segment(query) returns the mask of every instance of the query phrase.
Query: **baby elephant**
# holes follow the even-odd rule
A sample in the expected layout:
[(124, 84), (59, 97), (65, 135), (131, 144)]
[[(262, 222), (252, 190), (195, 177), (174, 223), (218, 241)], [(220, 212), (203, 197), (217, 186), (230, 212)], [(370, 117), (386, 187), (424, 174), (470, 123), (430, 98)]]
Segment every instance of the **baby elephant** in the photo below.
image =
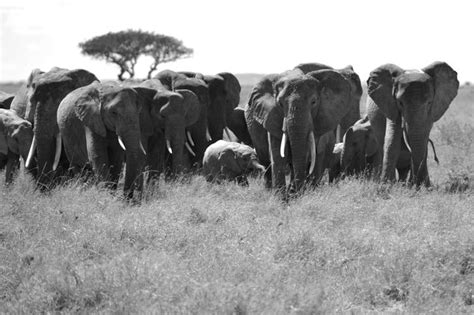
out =
[(204, 153), (203, 162), (203, 167), (204, 175), (209, 182), (213, 181), (219, 183), (223, 180), (235, 180), (240, 184), (245, 186), (248, 185), (247, 176), (250, 173), (255, 170), (263, 172), (266, 170), (264, 166), (260, 164), (257, 158), (255, 150), (249, 146), (243, 144), (221, 140), (219, 140), (208, 147)]

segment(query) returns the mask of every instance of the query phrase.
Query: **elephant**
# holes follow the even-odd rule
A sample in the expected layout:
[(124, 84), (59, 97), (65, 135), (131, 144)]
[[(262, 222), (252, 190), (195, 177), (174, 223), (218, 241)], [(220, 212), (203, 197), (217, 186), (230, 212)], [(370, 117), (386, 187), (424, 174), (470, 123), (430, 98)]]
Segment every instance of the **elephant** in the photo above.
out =
[(229, 128), (239, 141), (247, 145), (252, 146), (252, 142), (247, 126), (245, 118), (245, 109), (241, 107), (237, 107), (233, 109), (229, 119), (227, 121)]
[(203, 80), (208, 85), (209, 89), (210, 100), (209, 107), (207, 112), (208, 124), (211, 139), (210, 143), (223, 139), (223, 132), (229, 133), (227, 132), (228, 122), (232, 114), (233, 109), (239, 105), (241, 88), (239, 81), (232, 73), (226, 72), (222, 72), (215, 75), (204, 75), (199, 73), (187, 72), (180, 72), (189, 77), (194, 77)]
[(191, 78), (183, 74), (168, 70), (163, 70), (154, 77), (162, 83), (164, 87), (170, 91), (183, 90), (188, 90), (194, 93), (198, 97), (200, 108), (200, 113), (197, 121), (186, 128), (187, 142), (192, 149), (194, 153), (187, 156), (186, 158), (189, 162), (190, 166), (195, 166), (200, 167), (202, 164), (202, 159), (205, 151), (211, 139), (211, 136), (208, 127), (208, 117), (207, 113), (210, 102), (209, 89), (207, 84), (201, 79), (193, 77)]
[(116, 188), (123, 162), (126, 161), (123, 194), (128, 198), (132, 198), (134, 190), (142, 190), (142, 173), (145, 151), (141, 142), (139, 114), (140, 108), (138, 93), (131, 88), (122, 86), (115, 82), (102, 83), (95, 81), (90, 84), (76, 89), (67, 95), (61, 102), (57, 111), (57, 121), (65, 152), (72, 168), (76, 172), (90, 165), (100, 181), (108, 181), (112, 183), (111, 187)]
[[(341, 119), (339, 126), (336, 133), (336, 142), (342, 142), (342, 136), (347, 130), (351, 126), (360, 119), (360, 101), (362, 94), (362, 87), (360, 79), (357, 73), (356, 73), (351, 65), (349, 65), (344, 68), (335, 70), (342, 74), (349, 82), (351, 87), (350, 100), (350, 109), (348, 113)], [(323, 64), (317, 63), (303, 63), (295, 67), (295, 69), (300, 69), (304, 73), (308, 73), (312, 71), (316, 71), (326, 69), (334, 69), (331, 67)]]
[(13, 177), (13, 173), (19, 162), (19, 156), (26, 160), (31, 143), (33, 139), (33, 132), (31, 123), (18, 116), (14, 111), (7, 109), (0, 109), (0, 157), (6, 161), (5, 183), (10, 183)]
[[(157, 178), (163, 169), (165, 162), (165, 152), (168, 151), (172, 158), (172, 173), (177, 174), (183, 171), (184, 165), (183, 150), (185, 146), (193, 155), (195, 153), (186, 141), (186, 128), (196, 123), (199, 118), (201, 108), (198, 98), (192, 91), (184, 89), (178, 89), (174, 91), (169, 91), (156, 79), (150, 79), (132, 87), (138, 94), (141, 105), (140, 117), (141, 139), (147, 153), (146, 158), (146, 163), (147, 171), (151, 173), (148, 179)], [(194, 143), (191, 135), (187, 135), (190, 142)]]
[(10, 106), (12, 101), (15, 95), (1, 91), (0, 92), (0, 109), (10, 109)]
[(53, 68), (48, 72), (36, 75), (28, 87), (28, 99), (24, 118), (33, 124), (34, 137), (30, 149), (25, 165), (26, 169), (30, 167), (34, 156), (36, 155), (36, 159), (38, 175), (37, 182), (41, 188), (47, 188), (51, 182), (54, 176), (53, 168), (57, 169), (59, 164), (65, 168), (68, 162), (64, 160), (60, 160), (61, 152), (61, 139), (58, 135), (59, 132), (56, 118), (56, 114), (59, 104), (66, 95), (77, 88), (87, 85), (97, 80), (94, 74), (82, 69), (71, 70), (59, 68)]
[(259, 163), (255, 150), (249, 146), (243, 144), (221, 140), (219, 140), (212, 144), (206, 149), (203, 160), (203, 173), (207, 181), (220, 183), (224, 180), (235, 180), (240, 184), (246, 186), (248, 185), (247, 177), (251, 172), (256, 171), (264, 172), (266, 170), (264, 166)]
[[(305, 73), (297, 68), (283, 73), (268, 75), (263, 78), (254, 86), (245, 109), (245, 114), (248, 130), (260, 161), (266, 167), (271, 166), (271, 170), (265, 171), (265, 186), (284, 192), (286, 186), (285, 173), (286, 165), (290, 166), (291, 173), (290, 192), (299, 192), (309, 176), (319, 178), (321, 174), (313, 174), (316, 161), (316, 140), (325, 133), (335, 129), (341, 119), (350, 111), (350, 100), (351, 86), (347, 79), (337, 71), (329, 69)], [(308, 163), (308, 150), (311, 162)]]
[(409, 182), (418, 186), (430, 186), (430, 180), (427, 165), (427, 146), (431, 129), (434, 123), (442, 117), (457, 94), (459, 83), (456, 72), (447, 63), (437, 61), (420, 70), (405, 70), (393, 64), (382, 65), (371, 72), (367, 81), (368, 91), (368, 97), (367, 110), (369, 119), (374, 130), (382, 153), (378, 155), (375, 162), (376, 166), (382, 165), (381, 176), (382, 181), (395, 181), (395, 168), (400, 155), (402, 138), (404, 138), (411, 155), (410, 175)]

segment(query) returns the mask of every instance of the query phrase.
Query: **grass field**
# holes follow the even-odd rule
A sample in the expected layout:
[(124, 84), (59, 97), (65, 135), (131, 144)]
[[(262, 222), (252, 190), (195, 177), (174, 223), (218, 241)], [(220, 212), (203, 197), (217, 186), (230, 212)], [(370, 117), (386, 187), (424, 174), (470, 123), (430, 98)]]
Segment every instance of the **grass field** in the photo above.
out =
[[(435, 125), (431, 134), (437, 149), (440, 165), (435, 164), (430, 155), (429, 168), (434, 188), (416, 190), (398, 185), (391, 186), (350, 178), (333, 185), (323, 185), (286, 204), (264, 188), (261, 178), (251, 179), (248, 189), (233, 184), (211, 185), (198, 175), (186, 181), (171, 183), (162, 181), (158, 187), (149, 188), (141, 205), (129, 205), (110, 192), (74, 181), (47, 194), (36, 192), (30, 179), (22, 174), (10, 187), (0, 186), (0, 313), (80, 312), (85, 313), (226, 313), (307, 314), (384, 312), (456, 314), (474, 313), (474, 87), (463, 86), (446, 114)], [(241, 104), (246, 102), (251, 85), (243, 83)]]

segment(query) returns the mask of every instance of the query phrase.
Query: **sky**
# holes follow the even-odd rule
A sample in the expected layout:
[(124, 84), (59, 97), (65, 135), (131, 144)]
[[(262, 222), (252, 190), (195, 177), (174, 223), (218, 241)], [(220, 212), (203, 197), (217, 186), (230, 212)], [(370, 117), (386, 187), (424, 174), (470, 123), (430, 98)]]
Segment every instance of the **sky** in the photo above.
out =
[[(81, 68), (89, 70), (101, 79), (114, 79), (118, 73), (118, 66), (80, 54), (78, 43), (99, 35), (129, 29), (139, 29), (173, 36), (183, 41), (184, 45), (194, 49), (193, 57), (160, 65), (158, 70), (194, 71), (209, 74), (227, 71), (235, 73), (277, 73), (290, 69), (302, 62), (319, 62), (338, 68), (351, 64), (365, 82), (371, 70), (385, 63), (394, 63), (406, 69), (419, 69), (437, 60), (447, 62), (457, 71), (460, 82), (474, 81), (474, 29), (473, 2), (469, 0), (357, 0), (306, 0), (226, 0), (126, 0), (105, 1), (101, 0), (1, 0), (0, 5), (0, 81), (25, 80), (33, 68), (48, 70), (55, 66), (72, 69)], [(136, 77), (145, 78), (150, 61), (140, 58), (136, 68)]]

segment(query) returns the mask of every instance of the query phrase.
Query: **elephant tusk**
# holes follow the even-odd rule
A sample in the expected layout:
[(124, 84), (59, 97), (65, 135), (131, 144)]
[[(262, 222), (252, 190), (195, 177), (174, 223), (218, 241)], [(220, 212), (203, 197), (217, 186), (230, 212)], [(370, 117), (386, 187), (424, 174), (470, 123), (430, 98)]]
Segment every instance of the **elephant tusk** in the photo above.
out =
[(188, 151), (189, 151), (191, 155), (196, 156), (195, 152), (194, 152), (188, 143), (189, 142), (185, 142), (185, 146)]
[(310, 167), (309, 174), (312, 174), (313, 171), (316, 163), (316, 147), (314, 133), (312, 130), (309, 135), (309, 139), (308, 139), (310, 147), (311, 161)]
[(287, 136), (285, 132), (284, 132), (282, 137), (280, 149), (280, 154), (283, 159), (285, 156), (285, 151), (287, 140)]
[(61, 154), (62, 146), (62, 138), (60, 133), (58, 132), (57, 136), (56, 137), (56, 148), (54, 160), (53, 165), (53, 171), (56, 171), (57, 168), (59, 163)]
[(118, 142), (124, 151), (126, 151), (125, 145), (124, 144), (120, 136), (118, 136)]
[(195, 146), (195, 144), (192, 138), (190, 131), (186, 131), (186, 133), (189, 143), (193, 146)]
[(271, 145), (271, 135), (268, 131), (267, 133), (268, 147), (270, 159), (271, 165), (275, 164), (274, 163), (273, 155)]
[(37, 146), (37, 140), (35, 135), (34, 134), (33, 138), (27, 158), (26, 162), (25, 163), (25, 167), (28, 168), (30, 167), (31, 163), (32, 160)]
[(141, 141), (139, 143), (141, 151), (142, 151), (144, 155), (147, 155), (146, 151)]
[(439, 160), (437, 156), (433, 141), (430, 139), (428, 139), (428, 140), (431, 144), (434, 156), (434, 159), (439, 166)]
[(404, 122), (402, 130), (403, 138), (404, 141), (411, 155), (412, 151), (412, 150), (409, 144), (408, 139), (407, 133), (405, 125), (405, 124)]
[(232, 138), (230, 134), (229, 129), (228, 127), (225, 127), (224, 130), (227, 136), (229, 141), (231, 141)]
[(169, 154), (173, 154), (172, 151), (171, 147), (170, 142), (169, 140), (166, 140), (166, 146), (169, 153)]
[(212, 141), (212, 140), (208, 127), (206, 127), (206, 137), (207, 141)]

